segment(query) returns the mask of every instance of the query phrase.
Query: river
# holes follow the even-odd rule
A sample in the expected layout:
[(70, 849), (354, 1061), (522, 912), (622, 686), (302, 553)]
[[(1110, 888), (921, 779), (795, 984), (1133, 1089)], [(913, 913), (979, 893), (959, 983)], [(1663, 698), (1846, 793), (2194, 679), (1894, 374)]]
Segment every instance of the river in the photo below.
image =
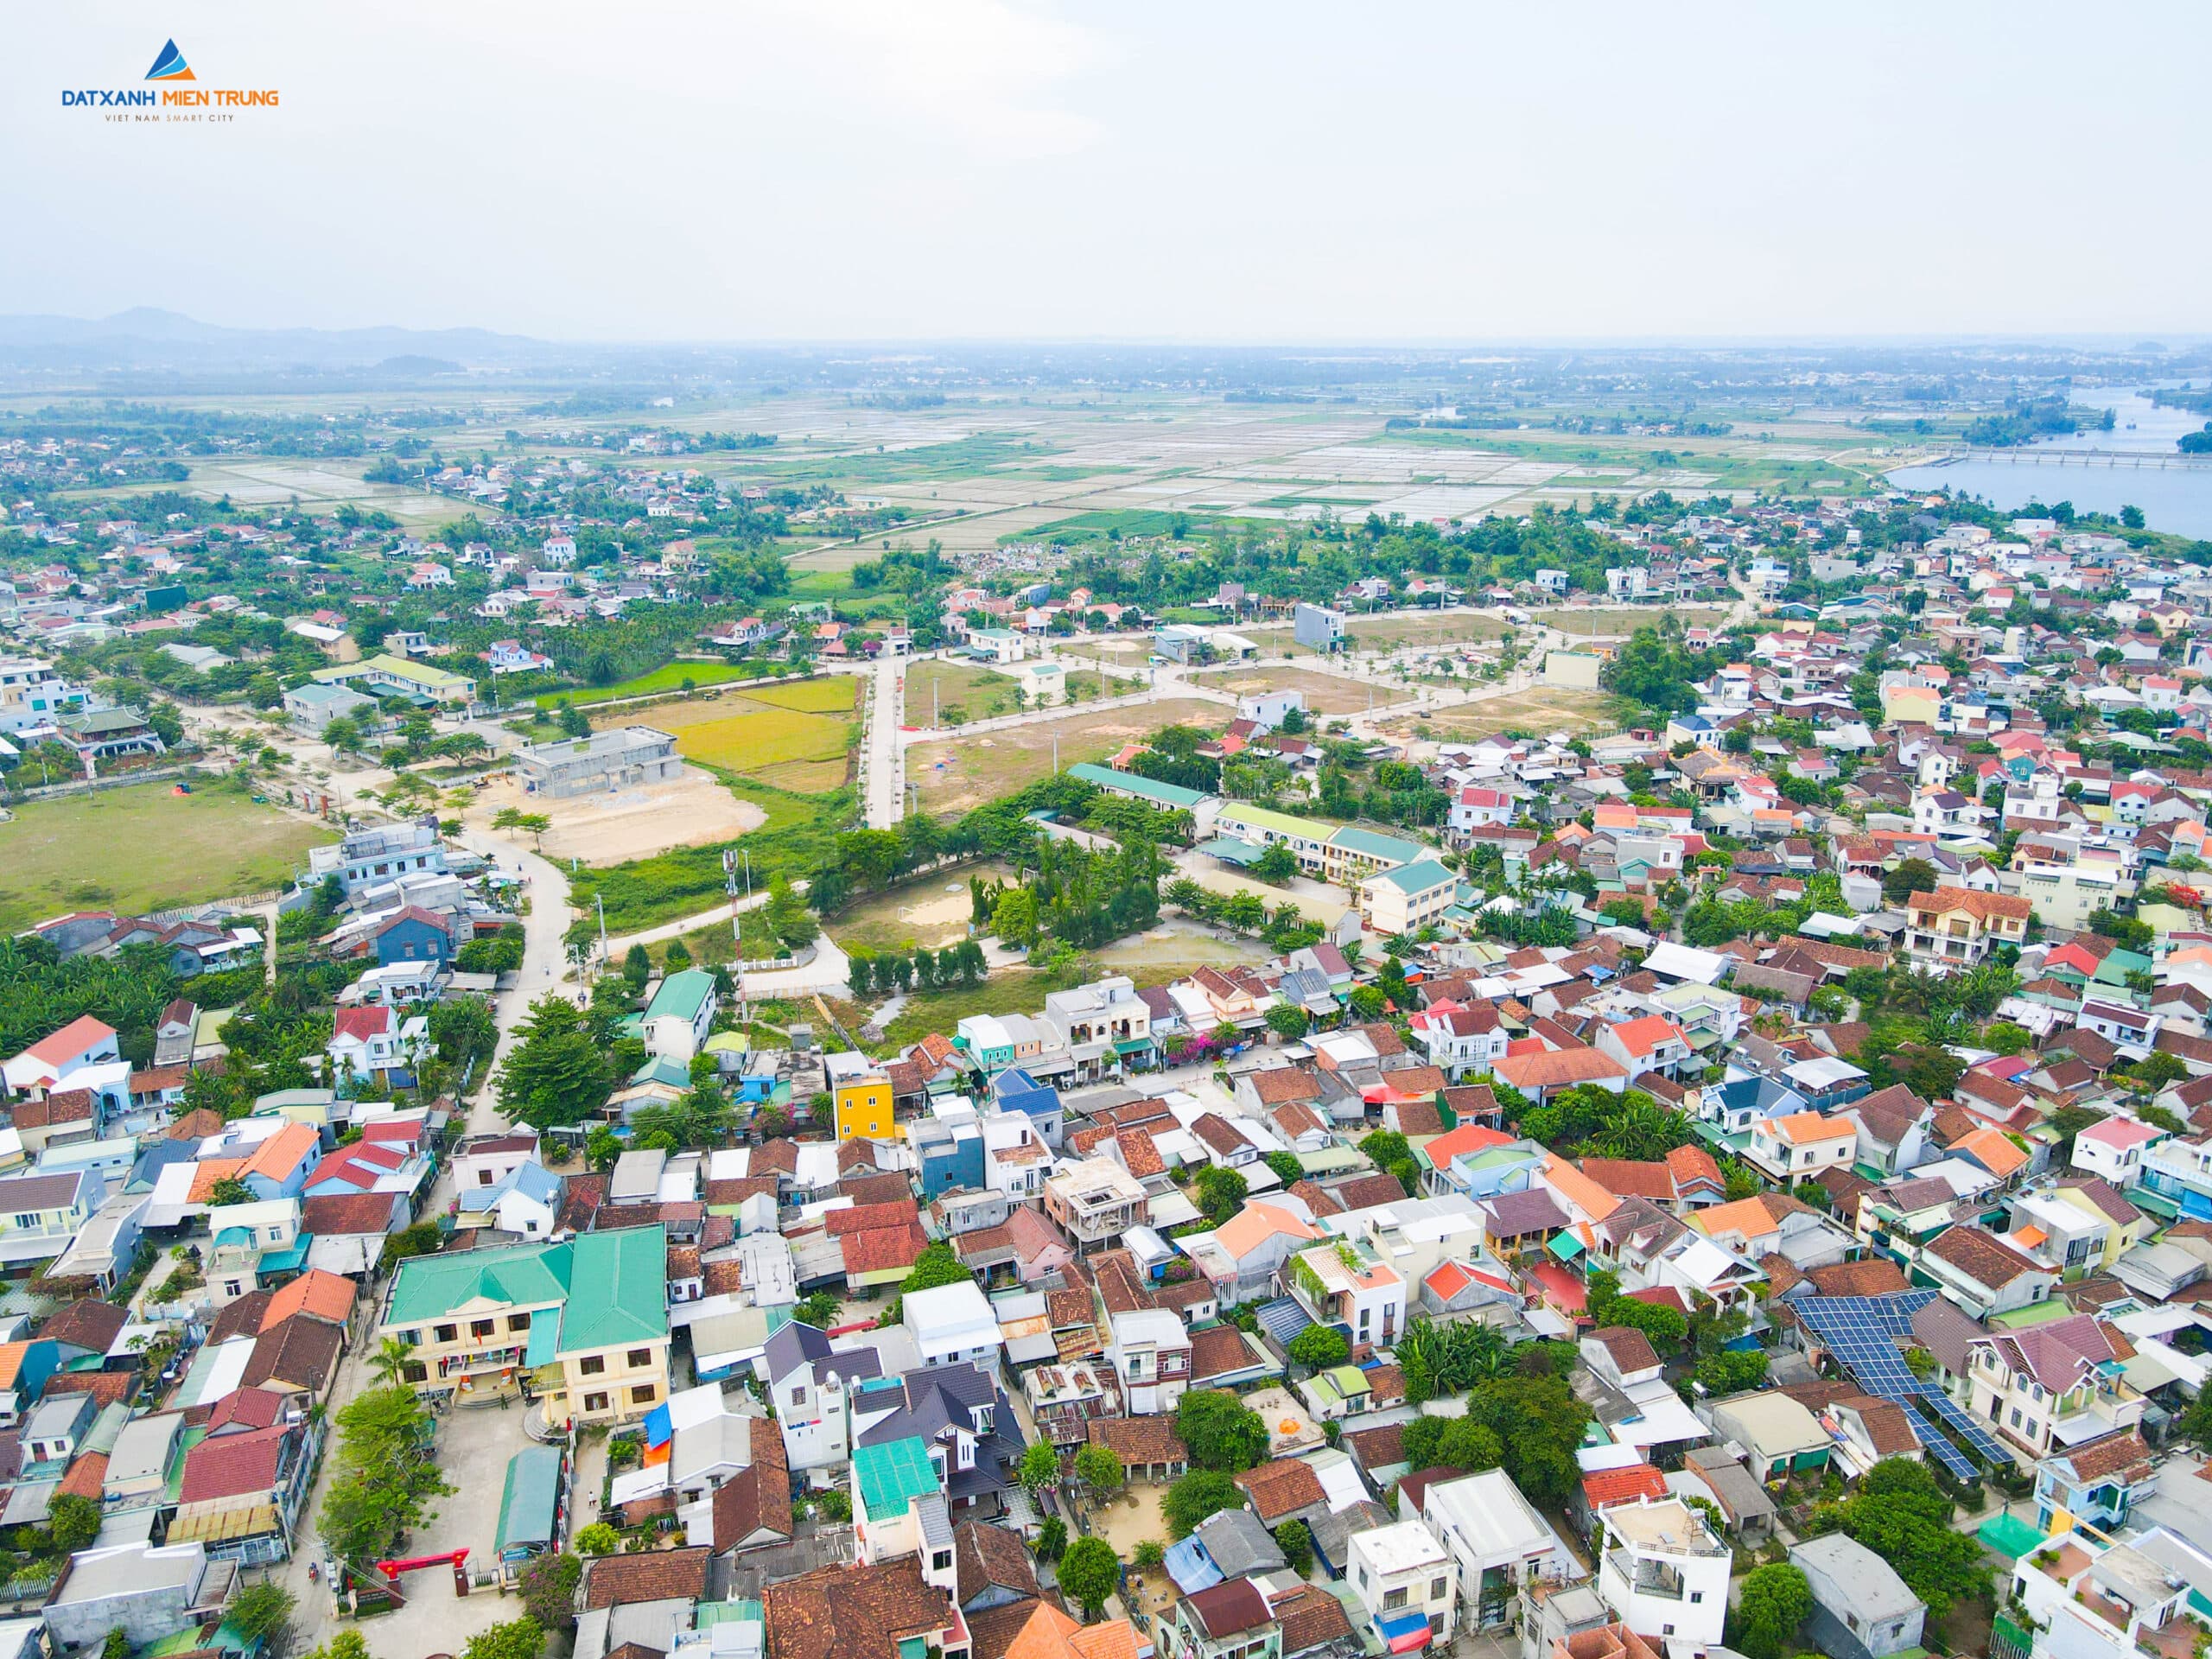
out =
[(2158, 407), (2133, 389), (2101, 388), (2074, 390), (2069, 401), (2092, 410), (2113, 409), (2116, 424), (2111, 432), (2095, 429), (2036, 443), (2017, 458), (1982, 454), (1958, 462), (1902, 468), (1887, 474), (1891, 483), (1909, 490), (1948, 489), (1986, 499), (2003, 511), (2068, 499), (2077, 510), (2118, 513), (2126, 505), (2141, 508), (2151, 529), (2212, 540), (2212, 460), (2178, 468), (2137, 468), (2128, 464), (2133, 457), (2173, 459), (2178, 437), (2203, 427), (2205, 417), (2177, 409)]

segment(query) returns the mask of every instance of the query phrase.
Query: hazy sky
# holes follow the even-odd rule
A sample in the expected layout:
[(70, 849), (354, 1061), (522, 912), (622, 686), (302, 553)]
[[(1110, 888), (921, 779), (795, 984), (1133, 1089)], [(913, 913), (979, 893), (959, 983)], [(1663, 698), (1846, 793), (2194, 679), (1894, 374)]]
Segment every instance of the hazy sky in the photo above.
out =
[[(0, 265), (0, 311), (93, 315), (149, 304), (235, 326), (470, 325), (565, 338), (1168, 337), (1229, 340), (2212, 331), (2212, 124), (2202, 96), (2212, 14), (2203, 4), (1379, 4), (1182, 0), (1054, 6), (982, 0), (381, 0), (376, 6), (102, 3), (11, 6), (0, 36), (0, 130), (12, 234)], [(223, 126), (122, 128), (60, 103), (62, 87), (136, 87), (172, 35), (203, 87), (276, 86), (283, 105)]]

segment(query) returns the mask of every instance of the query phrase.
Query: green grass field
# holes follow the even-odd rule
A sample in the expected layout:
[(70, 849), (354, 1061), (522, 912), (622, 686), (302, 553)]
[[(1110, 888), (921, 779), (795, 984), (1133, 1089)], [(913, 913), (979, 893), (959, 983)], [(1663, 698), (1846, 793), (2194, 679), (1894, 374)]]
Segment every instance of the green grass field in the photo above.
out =
[(11, 932), (71, 909), (108, 908), (137, 913), (287, 886), (310, 847), (335, 836), (212, 782), (187, 797), (160, 783), (25, 804), (0, 829), (0, 927)]
[(645, 674), (605, 687), (542, 694), (535, 700), (539, 709), (549, 712), (563, 701), (582, 706), (621, 698), (679, 692), (688, 679), (694, 686), (703, 687), (734, 680), (757, 677), (760, 671), (753, 664), (702, 662), (673, 662)]
[[(839, 788), (845, 781), (862, 678), (846, 677), (791, 682), (653, 705), (639, 716), (676, 737), (679, 753), (728, 778), (755, 779), (778, 791), (798, 795), (823, 793)], [(615, 710), (601, 717), (601, 727), (625, 723), (626, 711)]]

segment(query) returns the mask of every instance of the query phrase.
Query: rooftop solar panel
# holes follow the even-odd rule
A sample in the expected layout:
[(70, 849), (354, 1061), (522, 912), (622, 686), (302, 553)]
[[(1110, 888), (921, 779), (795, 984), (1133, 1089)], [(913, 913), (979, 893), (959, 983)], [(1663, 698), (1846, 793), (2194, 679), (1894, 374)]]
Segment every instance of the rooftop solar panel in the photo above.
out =
[[(2011, 1462), (2004, 1448), (1936, 1385), (1916, 1376), (1906, 1363), (1895, 1338), (1911, 1335), (1911, 1317), (1936, 1296), (1933, 1290), (1913, 1290), (1878, 1297), (1805, 1298), (1792, 1304), (1800, 1319), (1870, 1393), (1901, 1404), (1917, 1402), (1922, 1415), (1948, 1427), (1994, 1467)], [(1922, 1435), (1927, 1452), (1958, 1478), (1969, 1481), (1976, 1476), (1972, 1465), (1942, 1433)]]

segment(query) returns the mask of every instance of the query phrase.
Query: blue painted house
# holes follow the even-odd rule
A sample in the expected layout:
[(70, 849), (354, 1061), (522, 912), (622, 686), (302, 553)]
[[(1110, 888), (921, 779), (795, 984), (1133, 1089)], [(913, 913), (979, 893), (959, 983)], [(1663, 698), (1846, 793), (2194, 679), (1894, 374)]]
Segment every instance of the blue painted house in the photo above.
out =
[(1001, 1112), (1020, 1112), (1031, 1120), (1032, 1127), (1042, 1142), (1057, 1153), (1062, 1143), (1063, 1107), (1058, 1090), (1039, 1084), (1028, 1072), (1016, 1066), (1002, 1071), (992, 1079), (990, 1089), (992, 1097)]
[(923, 1202), (930, 1202), (953, 1187), (981, 1192), (986, 1185), (982, 1132), (972, 1115), (947, 1117), (929, 1116), (908, 1121), (904, 1128), (917, 1154)]
[(421, 907), (410, 906), (402, 909), (375, 930), (371, 938), (378, 965), (423, 962), (442, 963), (449, 960), (456, 950), (447, 919)]

